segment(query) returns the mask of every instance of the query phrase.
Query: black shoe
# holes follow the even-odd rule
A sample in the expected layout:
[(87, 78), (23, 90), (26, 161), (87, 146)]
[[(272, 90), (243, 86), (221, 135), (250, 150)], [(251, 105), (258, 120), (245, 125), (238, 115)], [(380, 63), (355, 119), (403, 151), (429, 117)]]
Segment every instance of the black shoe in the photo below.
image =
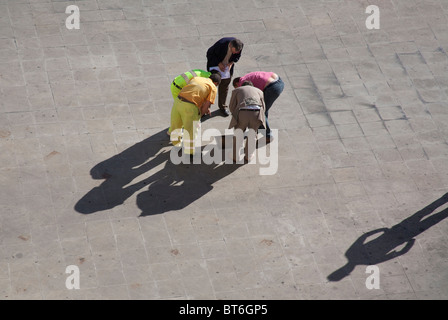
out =
[(222, 116), (224, 117), (228, 117), (230, 114), (229, 110), (226, 108), (221, 108), (219, 109)]

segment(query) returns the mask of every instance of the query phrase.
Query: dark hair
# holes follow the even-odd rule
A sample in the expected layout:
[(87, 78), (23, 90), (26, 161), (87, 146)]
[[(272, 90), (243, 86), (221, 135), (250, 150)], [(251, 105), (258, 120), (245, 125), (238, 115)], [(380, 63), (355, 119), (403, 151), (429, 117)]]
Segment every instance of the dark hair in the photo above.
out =
[(234, 78), (232, 83), (234, 88), (236, 88), (240, 81), (241, 77), (236, 77), (238, 78)]
[(219, 85), (221, 82), (221, 75), (218, 73), (212, 73), (209, 78), (215, 83), (217, 83)]
[(242, 41), (238, 39), (232, 39), (230, 43), (232, 47), (234, 47), (238, 52), (242, 50), (244, 45)]
[(252, 82), (250, 81), (244, 81), (241, 86), (254, 86)]

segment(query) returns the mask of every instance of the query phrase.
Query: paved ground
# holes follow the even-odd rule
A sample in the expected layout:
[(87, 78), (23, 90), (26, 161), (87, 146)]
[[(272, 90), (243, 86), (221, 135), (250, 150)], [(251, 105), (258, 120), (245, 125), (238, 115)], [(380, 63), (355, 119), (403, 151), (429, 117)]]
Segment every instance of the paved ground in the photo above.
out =
[[(448, 191), (448, 1), (387, 0), (369, 1), (264, 0), (230, 1), (194, 0), (95, 0), (73, 1), (29, 0), (0, 0), (0, 299), (448, 299), (448, 197), (443, 197)], [(258, 70), (277, 72), (285, 82), (285, 90), (271, 110), (270, 123), (278, 132), (278, 172), (273, 175), (259, 175), (261, 164), (241, 165), (173, 165), (169, 160), (171, 148), (164, 133), (168, 127), (172, 100), (169, 87), (173, 77), (192, 68), (205, 68), (206, 49), (222, 36), (236, 36), (245, 43), (241, 60), (236, 64), (235, 76)], [(81, 19), (80, 30), (65, 28), (67, 5), (78, 5)], [(366, 29), (367, 5), (376, 4), (380, 11), (380, 29)], [(80, 289), (66, 289), (66, 266), (79, 266)], [(226, 129), (229, 119), (215, 114), (202, 123), (204, 128)], [(378, 273), (366, 273), (367, 264), (379, 267), (379, 289), (367, 289), (366, 278)]]

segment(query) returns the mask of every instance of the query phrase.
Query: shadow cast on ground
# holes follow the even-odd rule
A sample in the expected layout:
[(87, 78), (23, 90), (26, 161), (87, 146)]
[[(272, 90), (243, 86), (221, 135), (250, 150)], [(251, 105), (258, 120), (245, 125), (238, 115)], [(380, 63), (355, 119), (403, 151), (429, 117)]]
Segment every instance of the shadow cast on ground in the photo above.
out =
[[(367, 232), (357, 239), (350, 247), (345, 254), (348, 260), (346, 264), (326, 277), (330, 281), (340, 281), (351, 273), (357, 265), (375, 265), (395, 258), (408, 252), (413, 246), (415, 242), (415, 237), (438, 223), (448, 217), (448, 207), (431, 215), (434, 211), (448, 202), (448, 192), (440, 198), (416, 213), (390, 228), (381, 228)], [(366, 240), (375, 235), (378, 237), (366, 242)], [(397, 251), (401, 246), (402, 248)]]
[[(148, 190), (144, 191), (137, 195), (137, 204), (141, 211), (140, 216), (144, 216), (182, 209), (206, 194), (213, 189), (213, 184), (238, 169), (241, 164), (183, 164), (175, 165), (170, 160), (169, 138), (164, 129), (118, 154), (94, 166), (90, 172), (93, 179), (104, 179), (100, 186), (94, 187), (75, 204), (75, 211), (84, 214), (89, 214), (110, 209), (123, 204), (128, 198), (143, 188), (148, 187)], [(146, 178), (138, 180), (138, 177), (162, 165), (164, 167)], [(132, 183), (135, 178), (138, 182)]]

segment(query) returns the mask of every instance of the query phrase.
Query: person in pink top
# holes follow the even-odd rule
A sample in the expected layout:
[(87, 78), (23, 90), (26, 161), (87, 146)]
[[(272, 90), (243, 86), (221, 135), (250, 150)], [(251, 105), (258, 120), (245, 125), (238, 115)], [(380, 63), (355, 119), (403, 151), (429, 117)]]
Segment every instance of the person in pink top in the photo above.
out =
[(266, 136), (267, 142), (273, 139), (269, 125), (268, 120), (268, 113), (270, 108), (282, 92), (284, 88), (284, 83), (280, 77), (276, 73), (272, 72), (255, 71), (247, 74), (241, 77), (234, 78), (233, 83), (234, 88), (238, 88), (246, 81), (252, 82), (255, 87), (263, 91), (265, 103)]

